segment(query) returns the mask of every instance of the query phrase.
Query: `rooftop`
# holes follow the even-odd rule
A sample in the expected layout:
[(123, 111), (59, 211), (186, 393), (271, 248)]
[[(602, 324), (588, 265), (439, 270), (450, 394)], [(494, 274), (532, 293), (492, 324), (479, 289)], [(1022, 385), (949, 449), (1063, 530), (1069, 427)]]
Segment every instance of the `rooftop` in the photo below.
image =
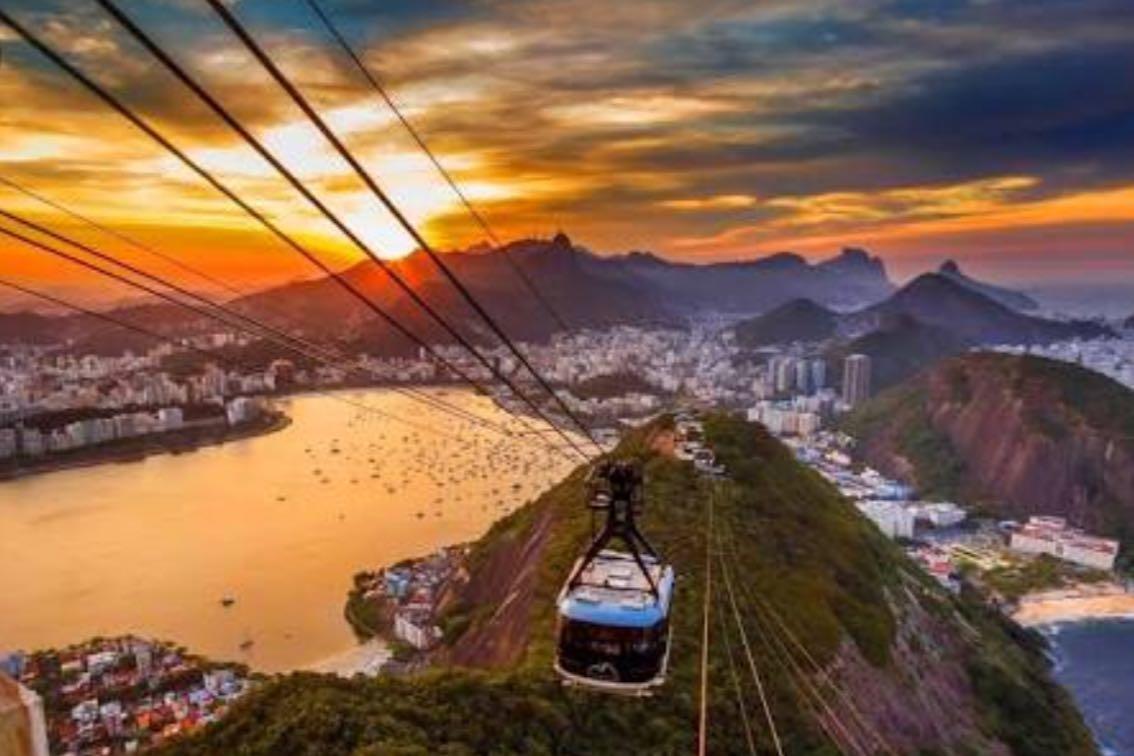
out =
[(668, 612), (674, 580), (672, 568), (644, 555), (643, 560), (654, 583), (658, 587), (659, 595), (655, 597), (644, 574), (629, 554), (604, 549), (581, 574), (579, 584), (573, 589), (562, 594), (559, 603), (560, 614), (568, 618), (591, 623), (624, 627), (649, 627), (664, 619)]

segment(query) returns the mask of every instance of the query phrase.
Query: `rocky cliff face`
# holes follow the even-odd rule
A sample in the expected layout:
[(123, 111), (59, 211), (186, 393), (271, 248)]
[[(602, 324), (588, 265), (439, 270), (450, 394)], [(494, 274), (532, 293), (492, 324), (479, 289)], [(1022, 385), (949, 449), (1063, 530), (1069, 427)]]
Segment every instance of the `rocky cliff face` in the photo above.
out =
[(970, 354), (944, 362), (863, 408), (850, 422), (860, 440), (863, 459), (891, 474), (904, 474), (919, 485), (945, 495), (958, 494), (984, 502), (995, 512), (1012, 518), (1044, 513), (1062, 515), (1079, 525), (1129, 540), (1134, 534), (1134, 393), (1099, 374), (1071, 365), (1033, 357), (992, 354)]

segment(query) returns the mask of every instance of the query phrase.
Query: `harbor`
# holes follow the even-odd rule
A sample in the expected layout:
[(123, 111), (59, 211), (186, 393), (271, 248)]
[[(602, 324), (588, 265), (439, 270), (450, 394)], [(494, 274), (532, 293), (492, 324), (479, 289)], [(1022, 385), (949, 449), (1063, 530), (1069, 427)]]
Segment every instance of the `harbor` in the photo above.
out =
[[(98, 635), (132, 634), (169, 639), (212, 659), (242, 662), (257, 672), (281, 672), (329, 665), (337, 670), (365, 669), (375, 656), (356, 659), (359, 643), (343, 615), (343, 591), (361, 565), (389, 565), (478, 537), (498, 518), (527, 501), (567, 472), (568, 463), (535, 446), (515, 447), (494, 433), (439, 414), (427, 420), (437, 433), (414, 432), (327, 396), (308, 395), (279, 400), (279, 407), (293, 422), (275, 433), (199, 449), (191, 455), (158, 455), (131, 464), (69, 470), (0, 483), (0, 549), (24, 577), (0, 593), (0, 635), (7, 650), (61, 647)], [(341, 395), (391, 414), (422, 415), (406, 398), (385, 390), (351, 390)], [(504, 425), (512, 421), (488, 398), (464, 391), (434, 389), (469, 410)]]

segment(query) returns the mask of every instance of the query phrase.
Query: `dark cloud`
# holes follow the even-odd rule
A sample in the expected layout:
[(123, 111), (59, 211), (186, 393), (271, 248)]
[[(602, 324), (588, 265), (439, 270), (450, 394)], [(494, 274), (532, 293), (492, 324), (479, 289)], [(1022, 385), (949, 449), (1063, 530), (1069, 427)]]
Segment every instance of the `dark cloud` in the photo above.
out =
[(1019, 172), (1049, 176), (1066, 182), (1095, 183), (1129, 179), (1134, 160), (1134, 45), (1117, 44), (1095, 49), (1075, 47), (952, 70), (918, 79), (877, 107), (824, 114), (823, 122), (847, 134), (839, 149), (861, 149), (915, 159), (928, 172), (949, 178)]
[[(945, 186), (1013, 175), (1036, 179), (1012, 198), (1032, 200), (1130, 182), (1134, 154), (1134, 2), (1126, 0), (799, 0), (613, 3), (607, 0), (320, 0), (442, 155), (467, 156), (472, 179), (488, 177), (515, 186), (554, 177), (567, 189), (540, 197), (543, 209), (600, 227), (612, 236), (671, 201), (735, 194), (768, 198)], [(77, 10), (69, 0), (13, 0), (22, 18), (47, 30), (77, 60), (184, 142), (226, 146), (236, 142), (227, 129), (89, 3)], [(199, 0), (131, 0), (122, 4), (250, 125), (262, 129), (296, 120), (299, 114)], [(321, 108), (381, 106), (329, 41), (303, 0), (238, 0), (234, 10)], [(101, 106), (79, 99), (24, 50), (16, 62), (39, 92), (37, 105), (12, 116), (22, 130), (33, 129), (35, 119), (73, 109), (87, 117)], [(651, 226), (676, 235), (708, 234), (737, 219), (765, 221), (770, 211), (758, 205), (686, 211)], [(352, 145), (373, 156), (393, 143), (394, 127), (378, 125), (349, 135)], [(512, 207), (526, 223), (538, 211), (537, 202), (514, 197)], [(98, 172), (76, 161), (75, 178)]]

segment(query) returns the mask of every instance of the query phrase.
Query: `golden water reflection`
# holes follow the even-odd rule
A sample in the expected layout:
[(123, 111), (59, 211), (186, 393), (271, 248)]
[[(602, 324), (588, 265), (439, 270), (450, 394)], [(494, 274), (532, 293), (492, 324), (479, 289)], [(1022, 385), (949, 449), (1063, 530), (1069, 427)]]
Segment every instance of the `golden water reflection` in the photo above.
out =
[[(136, 633), (176, 641), (213, 658), (241, 660), (264, 672), (302, 668), (350, 648), (355, 641), (341, 611), (353, 573), (479, 536), (497, 519), (568, 473), (572, 463), (535, 445), (510, 443), (491, 431), (463, 424), (391, 391), (352, 391), (343, 395), (449, 433), (459, 433), (459, 440), (410, 429), (325, 396), (297, 396), (280, 403), (294, 422), (284, 431), (179, 455), (159, 455), (142, 461), (65, 471), (0, 484), (0, 650), (56, 647), (97, 635)], [(509, 419), (488, 400), (465, 391), (440, 391), (447, 399), (503, 424)], [(226, 609), (220, 601), (228, 595), (236, 602)]]

